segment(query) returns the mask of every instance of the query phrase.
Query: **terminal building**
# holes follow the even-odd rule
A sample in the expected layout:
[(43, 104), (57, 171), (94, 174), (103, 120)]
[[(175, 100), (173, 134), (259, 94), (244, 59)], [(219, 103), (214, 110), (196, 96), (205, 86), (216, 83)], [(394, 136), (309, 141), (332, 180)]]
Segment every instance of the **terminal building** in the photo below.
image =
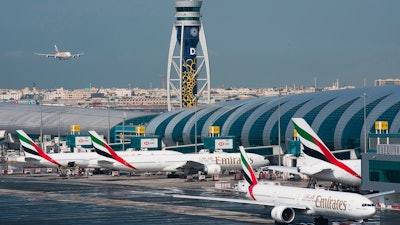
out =
[[(180, 150), (186, 152), (194, 152), (197, 146), (216, 149), (213, 139), (222, 139), (222, 143), (229, 143), (226, 151), (237, 151), (237, 146), (242, 145), (259, 154), (269, 155), (274, 153), (272, 149), (277, 146), (281, 146), (283, 153), (289, 153), (289, 143), (293, 138), (294, 125), (290, 122), (292, 117), (303, 117), (332, 151), (344, 149), (355, 149), (359, 157), (362, 152), (363, 180), (363, 187), (374, 190), (393, 189), (400, 191), (400, 182), (398, 178), (400, 161), (399, 145), (400, 117), (400, 86), (384, 86), (378, 87), (360, 88), (282, 96), (258, 98), (201, 105), (196, 107), (179, 109), (159, 114), (140, 112), (92, 109), (1, 103), (0, 108), (1, 121), (0, 130), (4, 130), (13, 135), (17, 129), (23, 129), (30, 135), (38, 137), (41, 129), (44, 134), (54, 137), (58, 135), (64, 136), (70, 134), (70, 125), (80, 125), (80, 135), (87, 135), (88, 130), (95, 130), (106, 138), (110, 138), (111, 143), (121, 141), (121, 131), (125, 141), (130, 141), (132, 136), (138, 136), (135, 127), (145, 127), (144, 136), (161, 139), (162, 141), (153, 141), (158, 149), (163, 147)], [(383, 121), (387, 123), (384, 133), (377, 133), (375, 127), (375, 121)], [(218, 127), (218, 135), (211, 136), (210, 127)], [(339, 154), (339, 158), (349, 158), (348, 154)]]

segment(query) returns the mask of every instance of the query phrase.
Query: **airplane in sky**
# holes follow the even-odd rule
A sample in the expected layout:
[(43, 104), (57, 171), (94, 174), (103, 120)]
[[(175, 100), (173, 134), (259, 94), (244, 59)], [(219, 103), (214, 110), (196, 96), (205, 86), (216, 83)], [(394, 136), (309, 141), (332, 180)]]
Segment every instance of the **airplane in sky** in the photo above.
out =
[[(152, 155), (123, 156), (116, 152), (94, 131), (89, 131), (93, 145), (97, 153), (105, 157), (107, 160), (98, 161), (101, 166), (111, 169), (126, 170), (130, 171), (155, 172), (161, 171), (166, 172), (170, 172), (185, 171), (185, 173), (193, 174), (201, 171), (209, 175), (215, 175), (219, 174), (224, 170), (236, 170), (241, 169), (240, 160), (240, 153), (199, 153), (183, 154), (178, 152), (180, 155), (166, 155), (161, 152), (165, 151), (147, 151)], [(268, 165), (269, 161), (263, 156), (257, 154), (249, 153), (250, 161), (255, 168), (257, 168)]]
[(71, 58), (77, 58), (84, 54), (84, 53), (75, 54), (71, 54), (71, 53), (67, 51), (65, 52), (60, 52), (57, 47), (58, 46), (54, 45), (55, 49), (55, 54), (51, 54), (35, 53), (35, 55), (42, 56), (46, 57), (47, 58), (51, 57), (56, 59), (63, 60), (67, 60)]
[[(63, 153), (46, 153), (22, 130), (17, 130), (18, 137), (21, 143), (23, 149), (25, 153), (25, 157), (22, 157), (16, 160), (23, 162), (29, 162), (48, 167), (73, 167), (77, 165), (83, 168), (101, 168), (98, 161), (104, 161), (106, 158), (94, 152)], [(125, 151), (120, 153), (120, 155), (125, 157), (127, 156), (149, 155), (153, 154), (149, 151)], [(172, 154), (174, 155), (183, 154), (175, 151), (163, 151), (164, 155)]]
[(250, 164), (244, 148), (240, 145), (241, 162), (245, 180), (248, 186), (246, 196), (251, 200), (241, 199), (225, 198), (183, 195), (173, 195), (173, 197), (180, 198), (205, 200), (214, 201), (232, 202), (236, 203), (261, 205), (267, 207), (272, 207), (271, 214), (272, 219), (277, 223), (283, 223), (287, 224), (294, 221), (296, 213), (315, 216), (315, 224), (328, 224), (328, 220), (323, 217), (330, 217), (347, 219), (352, 220), (366, 220), (374, 215), (376, 211), (375, 204), (368, 198), (394, 193), (394, 191), (364, 195), (366, 196), (355, 193), (331, 191), (322, 189), (314, 189), (289, 186), (282, 186), (272, 182), (261, 183), (257, 180), (255, 172)]
[(322, 180), (335, 182), (341, 184), (357, 187), (361, 185), (361, 160), (343, 160), (337, 159), (309, 125), (303, 118), (292, 118), (292, 120), (303, 148), (301, 157), (304, 157), (303, 164), (299, 166), (295, 167), (269, 166), (268, 169), (269, 169), (296, 174), (304, 174), (316, 180)]

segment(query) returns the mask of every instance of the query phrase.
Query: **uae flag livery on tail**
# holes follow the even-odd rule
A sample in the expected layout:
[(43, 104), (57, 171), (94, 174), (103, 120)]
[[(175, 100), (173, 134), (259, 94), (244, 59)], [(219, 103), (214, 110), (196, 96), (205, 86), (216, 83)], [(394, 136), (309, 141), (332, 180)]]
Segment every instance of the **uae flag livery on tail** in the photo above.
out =
[(346, 172), (359, 179), (361, 179), (361, 175), (344, 163), (336, 158), (331, 152), (328, 148), (309, 125), (303, 118), (292, 118), (293, 123), (297, 132), (301, 142), (304, 148), (303, 152), (307, 155), (314, 158), (321, 160), (334, 165), (346, 171)]

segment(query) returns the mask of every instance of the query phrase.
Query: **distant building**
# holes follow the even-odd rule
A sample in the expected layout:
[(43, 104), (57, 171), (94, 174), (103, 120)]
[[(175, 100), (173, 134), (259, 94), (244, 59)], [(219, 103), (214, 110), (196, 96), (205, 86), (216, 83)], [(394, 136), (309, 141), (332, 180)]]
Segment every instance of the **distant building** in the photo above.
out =
[(379, 86), (394, 85), (400, 85), (400, 79), (377, 79), (379, 80), (375, 80), (374, 83), (375, 86)]

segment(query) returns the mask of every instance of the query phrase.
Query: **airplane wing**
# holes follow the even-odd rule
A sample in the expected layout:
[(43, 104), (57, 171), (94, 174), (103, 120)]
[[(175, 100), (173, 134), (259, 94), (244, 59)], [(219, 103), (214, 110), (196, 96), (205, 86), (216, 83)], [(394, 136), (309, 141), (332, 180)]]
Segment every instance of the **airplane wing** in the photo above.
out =
[(30, 163), (36, 163), (40, 161), (41, 160), (39, 160), (35, 158), (25, 156), (25, 162)]
[(80, 54), (75, 54), (70, 57), (74, 58), (77, 58), (85, 54), (83, 53), (78, 53)]
[(293, 167), (279, 166), (267, 166), (266, 168), (270, 170), (280, 171), (281, 172), (285, 172), (293, 174), (302, 175), (302, 173), (299, 173), (297, 167)]
[[(202, 200), (217, 201), (226, 202), (230, 202), (244, 204), (249, 204), (267, 206), (272, 206), (270, 207), (277, 206), (272, 202), (264, 202), (252, 200), (242, 199), (225, 198), (211, 197), (196, 196), (182, 195), (173, 195), (174, 198), (193, 199)], [(307, 206), (303, 205), (284, 205), (286, 206), (295, 209), (303, 210), (307, 209)]]
[(97, 163), (97, 165), (101, 166), (99, 167), (111, 168), (114, 164), (114, 162), (111, 162), (107, 160), (98, 160)]
[(170, 165), (162, 169), (162, 171), (166, 171), (168, 172), (175, 171), (179, 171), (177, 170), (182, 168), (182, 164), (176, 164), (174, 165)]
[(35, 53), (35, 55), (41, 56), (45, 56), (47, 58), (51, 57), (54, 58), (56, 57), (55, 54), (49, 54)]
[(372, 198), (376, 197), (390, 194), (395, 193), (395, 191), (393, 190), (390, 191), (377, 193), (376, 193), (364, 195), (366, 197), (370, 199), (371, 198)]
[(188, 161), (183, 165), (178, 168), (180, 169), (186, 174), (195, 174), (199, 172), (203, 172), (207, 173), (207, 165), (199, 162), (193, 161)]

